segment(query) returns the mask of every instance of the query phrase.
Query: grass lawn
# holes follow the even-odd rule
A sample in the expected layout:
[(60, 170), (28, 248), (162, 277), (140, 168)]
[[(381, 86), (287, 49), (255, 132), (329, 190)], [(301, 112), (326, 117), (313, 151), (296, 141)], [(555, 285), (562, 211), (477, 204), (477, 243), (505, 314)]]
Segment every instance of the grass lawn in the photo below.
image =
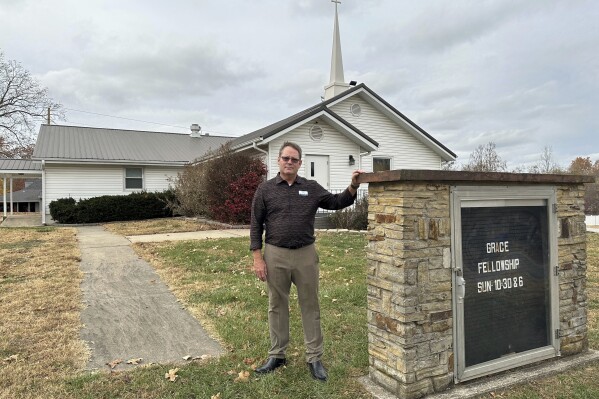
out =
[[(49, 324), (29, 336), (26, 327), (19, 335), (5, 340), (5, 335), (20, 319), (20, 307), (25, 305), (26, 299), (4, 307), (4, 297), (21, 283), (20, 290), (29, 287), (22, 280), (48, 280), (57, 270), (31, 257), (27, 253), (42, 244), (47, 252), (67, 245), (74, 239), (68, 229), (57, 229), (25, 238), (19, 234), (27, 229), (1, 230), (0, 251), (0, 298), (0, 398), (56, 397), (71, 398), (369, 398), (354, 378), (367, 373), (366, 283), (365, 238), (358, 233), (319, 234), (317, 243), (321, 260), (321, 301), (325, 346), (324, 361), (329, 370), (330, 381), (324, 384), (311, 379), (304, 358), (303, 337), (296, 293), (292, 291), (291, 343), (288, 354), (289, 364), (284, 370), (257, 379), (250, 371), (264, 360), (269, 346), (266, 287), (250, 271), (251, 261), (247, 238), (144, 244), (134, 246), (139, 254), (150, 261), (175, 294), (227, 349), (227, 354), (218, 359), (194, 361), (181, 365), (154, 365), (116, 373), (103, 372), (91, 374), (81, 372), (81, 351), (67, 357), (73, 361), (63, 363), (65, 346), (77, 347), (77, 334), (60, 332), (69, 344), (43, 343), (43, 355), (36, 356), (37, 347), (63, 323)], [(485, 397), (518, 399), (599, 398), (599, 365), (595, 364), (557, 376), (540, 380)], [(599, 350), (599, 234), (589, 234), (588, 265), (589, 340), (591, 348)], [(65, 306), (66, 296), (80, 298), (78, 291), (80, 277), (76, 269), (70, 269), (73, 279), (61, 281), (62, 287), (36, 285), (36, 296), (51, 296), (70, 287), (70, 295), (60, 293), (60, 300), (50, 299), (42, 305), (45, 314), (60, 315), (63, 310), (70, 315), (69, 308), (76, 316), (80, 308), (74, 301)], [(5, 262), (5, 254), (18, 247), (25, 258)], [(177, 381), (169, 382), (164, 375), (175, 366), (179, 368)], [(20, 291), (20, 298), (33, 297), (34, 291)], [(37, 304), (25, 312), (36, 316)], [(62, 231), (66, 238), (59, 239), (51, 235)], [(26, 271), (35, 264), (36, 275)], [(2, 360), (16, 354), (18, 360)]]
[[(325, 384), (314, 381), (310, 376), (304, 357), (303, 336), (296, 292), (292, 290), (291, 321), (292, 338), (288, 353), (288, 367), (281, 372), (257, 378), (252, 373), (252, 369), (264, 360), (269, 348), (266, 286), (250, 272), (251, 262), (248, 238), (136, 245), (136, 250), (153, 264), (175, 294), (208, 328), (228, 350), (228, 354), (216, 360), (193, 363), (180, 367), (178, 381), (170, 382), (163, 378), (169, 366), (143, 368), (122, 374), (99, 374), (74, 378), (67, 383), (73, 396), (84, 398), (216, 398), (350, 398), (369, 397), (353, 378), (367, 373), (368, 361), (366, 331), (365, 238), (360, 234), (321, 235), (318, 240), (321, 262), (321, 304), (326, 347), (324, 361), (330, 372), (330, 381)], [(250, 373), (247, 380), (238, 377), (244, 372)]]

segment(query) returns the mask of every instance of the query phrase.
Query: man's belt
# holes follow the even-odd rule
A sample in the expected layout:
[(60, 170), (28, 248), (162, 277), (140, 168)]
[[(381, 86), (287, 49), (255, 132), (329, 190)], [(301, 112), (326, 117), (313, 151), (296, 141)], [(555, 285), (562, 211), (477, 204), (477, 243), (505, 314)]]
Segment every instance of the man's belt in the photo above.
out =
[(313, 243), (309, 243), (305, 244), (293, 245), (286, 246), (288, 245), (280, 245), (279, 247), (287, 249), (299, 249), (312, 244)]

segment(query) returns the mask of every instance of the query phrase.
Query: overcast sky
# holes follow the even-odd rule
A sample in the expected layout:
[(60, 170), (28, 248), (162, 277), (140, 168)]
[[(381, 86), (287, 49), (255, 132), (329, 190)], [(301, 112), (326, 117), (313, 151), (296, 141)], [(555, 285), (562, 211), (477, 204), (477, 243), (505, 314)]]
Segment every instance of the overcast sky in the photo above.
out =
[[(197, 123), (210, 134), (236, 136), (248, 133), (318, 103), (329, 78), (334, 6), (329, 0), (173, 0), (168, 2), (149, 0), (53, 0), (0, 0), (0, 49), (7, 60), (17, 60), (45, 85), (53, 98), (67, 108), (67, 124), (130, 129), (186, 132), (191, 123)], [(420, 1), (382, 0), (345, 0), (338, 6), (345, 78), (364, 83), (457, 154), (463, 163), (478, 145), (494, 141), (500, 154), (510, 167), (535, 162), (546, 145), (552, 148), (555, 159), (564, 167), (577, 155), (599, 160), (599, 0), (426, 0)], [(169, 125), (165, 126), (96, 115), (91, 112)]]

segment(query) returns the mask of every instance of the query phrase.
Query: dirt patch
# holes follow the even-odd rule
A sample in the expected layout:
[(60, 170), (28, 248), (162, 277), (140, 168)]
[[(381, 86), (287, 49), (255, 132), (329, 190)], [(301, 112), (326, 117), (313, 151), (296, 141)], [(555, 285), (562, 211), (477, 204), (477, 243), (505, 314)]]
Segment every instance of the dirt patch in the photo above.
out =
[(211, 225), (194, 220), (178, 218), (165, 218), (163, 219), (157, 219), (137, 221), (113, 223), (105, 224), (104, 227), (108, 230), (114, 233), (126, 236), (133, 235), (140, 235), (166, 233), (187, 232), (211, 230), (215, 230), (215, 227)]

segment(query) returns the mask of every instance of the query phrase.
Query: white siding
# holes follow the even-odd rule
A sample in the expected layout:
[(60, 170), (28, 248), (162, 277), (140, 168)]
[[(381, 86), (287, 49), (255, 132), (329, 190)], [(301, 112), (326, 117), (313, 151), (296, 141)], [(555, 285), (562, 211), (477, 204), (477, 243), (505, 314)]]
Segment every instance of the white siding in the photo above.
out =
[[(49, 220), (49, 203), (60, 198), (72, 197), (77, 200), (106, 195), (126, 195), (136, 190), (124, 190), (124, 166), (116, 165), (96, 165), (58, 165), (46, 164), (45, 173), (46, 196), (44, 208)], [(167, 167), (144, 166), (144, 189), (149, 192), (160, 191), (167, 189), (177, 176), (177, 174), (183, 168)]]
[[(302, 149), (302, 158), (305, 159), (306, 155), (329, 155), (329, 176), (330, 190), (341, 190), (346, 188), (350, 184), (352, 171), (358, 167), (359, 151), (359, 146), (337, 131), (325, 123), (322, 119), (318, 119), (318, 125), (324, 130), (324, 136), (321, 141), (314, 141), (310, 138), (309, 131), (314, 122), (310, 122), (270, 142), (270, 156), (268, 164), (269, 173), (268, 178), (274, 177), (278, 172), (278, 167), (277, 160), (280, 147), (284, 141), (291, 141), (297, 143)], [(354, 156), (356, 164), (352, 166), (349, 165), (349, 154)], [(299, 176), (306, 176), (305, 164), (299, 170)]]
[(183, 168), (171, 168), (149, 167), (144, 167), (144, 180), (145, 190), (149, 192), (162, 191), (166, 190), (170, 186), (174, 186), (176, 180), (179, 172), (182, 172)]
[[(362, 169), (372, 172), (372, 157), (388, 157), (392, 159), (391, 164), (391, 169), (441, 169), (441, 158), (434, 152), (411, 134), (407, 132), (368, 103), (357, 96), (353, 96), (333, 106), (331, 110), (336, 113), (379, 143), (379, 149), (370, 155), (362, 157)], [(360, 116), (355, 116), (350, 113), (351, 104), (359, 104), (362, 111)]]

